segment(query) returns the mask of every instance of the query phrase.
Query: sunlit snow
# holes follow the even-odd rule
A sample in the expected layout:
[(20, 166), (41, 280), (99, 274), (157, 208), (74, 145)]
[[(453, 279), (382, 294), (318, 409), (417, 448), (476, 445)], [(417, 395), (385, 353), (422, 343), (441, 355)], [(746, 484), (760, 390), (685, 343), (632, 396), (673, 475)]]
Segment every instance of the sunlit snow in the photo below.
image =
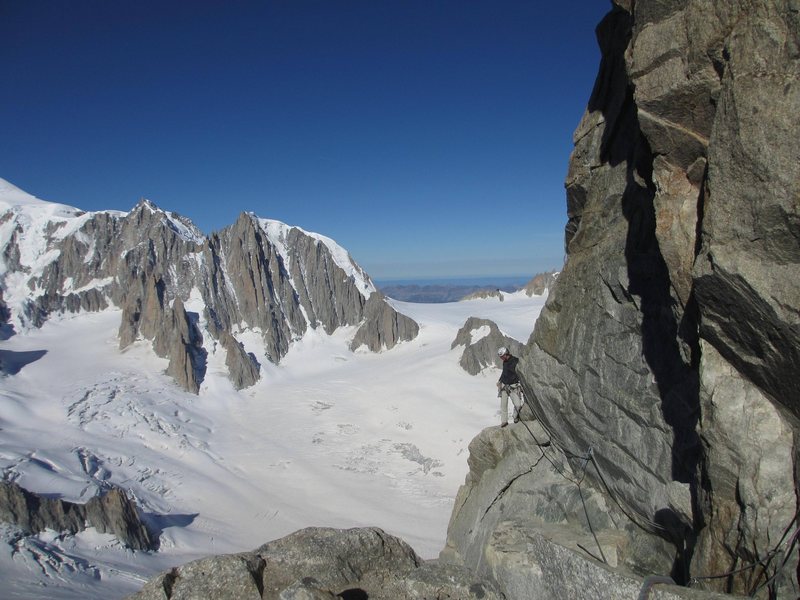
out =
[(0, 562), (4, 598), (120, 598), (138, 589), (152, 574), (203, 555), (249, 550), (305, 526), (378, 526), (408, 541), (424, 558), (435, 558), (443, 545), (455, 495), (467, 472), (468, 443), (482, 428), (499, 424), (494, 384), (499, 372), (493, 368), (473, 378), (457, 365), (463, 347), (449, 349), (458, 330), (470, 316), (493, 319), (504, 333), (526, 343), (545, 299), (518, 293), (495, 298), (437, 305), (391, 302), (398, 310), (420, 322), (419, 337), (378, 354), (347, 349), (356, 328), (340, 328), (331, 336), (310, 328), (277, 367), (258, 354), (258, 332), (239, 332), (262, 366), (262, 380), (254, 387), (237, 392), (225, 377), (224, 353), (208, 339), (208, 370), (199, 395), (182, 392), (163, 372), (168, 362), (155, 356), (148, 342), (138, 342), (121, 352), (118, 347), (119, 310), (52, 318), (44, 327), (0, 342), (3, 361), (10, 372), (0, 388), (0, 467), (26, 489), (82, 502), (113, 483), (132, 493), (152, 527), (160, 531), (161, 549), (156, 553), (130, 552), (112, 537), (88, 531), (72, 537), (48, 531), (36, 538), (19, 538), (9, 526), (1, 527)]

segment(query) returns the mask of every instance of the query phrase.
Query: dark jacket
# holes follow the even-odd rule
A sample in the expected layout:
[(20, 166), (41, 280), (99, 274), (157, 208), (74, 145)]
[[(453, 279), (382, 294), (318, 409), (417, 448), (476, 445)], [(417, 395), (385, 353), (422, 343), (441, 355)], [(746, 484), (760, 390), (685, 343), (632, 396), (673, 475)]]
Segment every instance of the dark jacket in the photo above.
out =
[(518, 362), (518, 358), (510, 355), (510, 358), (503, 362), (502, 373), (500, 377), (499, 382), (505, 385), (510, 385), (519, 383), (519, 379), (516, 372), (516, 367)]

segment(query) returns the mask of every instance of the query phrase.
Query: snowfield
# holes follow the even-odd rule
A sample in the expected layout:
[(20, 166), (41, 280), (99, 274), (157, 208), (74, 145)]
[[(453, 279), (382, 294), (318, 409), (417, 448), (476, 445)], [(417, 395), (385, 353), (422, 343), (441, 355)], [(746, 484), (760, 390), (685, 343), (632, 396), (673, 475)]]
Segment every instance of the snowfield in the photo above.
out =
[(114, 537), (91, 530), (72, 536), (50, 531), (25, 539), (12, 526), (0, 525), (0, 573), (3, 599), (123, 598), (157, 572), (205, 555), (245, 551), (306, 526), (350, 527), (375, 525), (406, 540), (423, 558), (435, 558), (442, 549), (454, 497), (467, 472), (468, 443), (482, 429), (499, 423), (495, 385), (500, 370), (490, 369), (472, 378), (457, 365), (463, 347), (449, 349), (457, 331), (471, 315), (494, 320), (503, 332), (526, 343), (546, 298), (516, 293), (494, 298), (444, 304), (391, 303), (421, 325), (418, 338), (378, 354), (347, 349), (356, 328), (341, 328), (329, 337), (321, 330), (309, 330), (277, 367), (258, 354), (258, 332), (242, 332), (240, 337), (262, 364), (262, 380), (253, 387), (237, 392), (224, 376), (224, 353), (207, 340), (208, 368), (199, 396), (182, 391), (163, 372), (168, 362), (154, 355), (149, 342), (138, 342), (121, 352), (118, 343), (119, 310), (53, 317), (43, 327), (0, 341), (0, 352), (10, 374), (0, 380), (0, 464), (6, 477), (32, 491), (81, 503), (112, 484), (124, 488), (135, 498), (151, 529), (160, 533), (160, 551), (153, 553), (127, 551)]

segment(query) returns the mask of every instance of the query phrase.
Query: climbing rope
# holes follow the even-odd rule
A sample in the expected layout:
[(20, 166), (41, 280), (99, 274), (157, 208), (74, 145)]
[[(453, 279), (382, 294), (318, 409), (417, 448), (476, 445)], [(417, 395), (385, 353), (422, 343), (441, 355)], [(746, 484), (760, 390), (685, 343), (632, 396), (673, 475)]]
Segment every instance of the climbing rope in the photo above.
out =
[[(532, 402), (528, 400), (527, 395), (522, 393), (523, 401), (550, 438), (550, 443), (543, 445), (525, 421), (521, 421), (533, 439), (543, 456), (563, 478), (577, 486), (589, 528), (594, 538), (603, 561), (608, 564), (596, 535), (589, 516), (581, 486), (585, 477), (589, 461), (593, 464), (599, 480), (611, 499), (629, 520), (644, 531), (656, 535), (669, 533), (664, 527), (641, 514), (636, 518), (624, 507), (604, 477), (593, 448), (589, 448), (584, 456), (568, 450), (537, 412)], [(750, 597), (754, 597), (759, 591), (772, 584), (781, 574), (788, 563), (794, 549), (800, 539), (800, 527), (796, 528), (792, 534), (787, 536), (800, 515), (799, 507), (776, 546), (762, 557), (748, 564), (725, 573), (703, 576), (696, 576), (689, 579), (688, 585), (705, 580), (725, 578), (761, 566), (764, 574), (775, 557), (783, 553), (783, 559), (771, 577), (751, 590)], [(579, 460), (581, 475), (577, 481), (566, 474), (563, 468), (547, 455), (545, 448), (556, 447), (568, 459)], [(597, 559), (597, 557), (579, 544), (578, 546), (590, 555)], [(785, 552), (780, 548), (787, 546)]]
[[(564, 444), (540, 416), (534, 407), (532, 402), (528, 400), (527, 395), (523, 394), (523, 403), (527, 405), (534, 417), (541, 425), (550, 438), (550, 443), (561, 451), (567, 459), (573, 459), (583, 462), (581, 482), (589, 462), (593, 464), (599, 479), (609, 496), (628, 519), (643, 530), (649, 533), (658, 535), (668, 533), (665, 528), (644, 515), (640, 515), (636, 518), (625, 508), (605, 479), (595, 456), (593, 448), (589, 448), (585, 455), (577, 454), (566, 448)], [(548, 460), (564, 478), (580, 487), (579, 482), (575, 481), (564, 474), (562, 470), (556, 466), (554, 462), (548, 458)], [(540, 445), (536, 437), (526, 423), (526, 427), (536, 443)]]
[[(689, 581), (689, 585), (697, 583), (703, 580), (708, 580), (726, 578), (762, 566), (762, 575), (766, 573), (773, 559), (783, 553), (783, 560), (772, 576), (762, 583), (753, 588), (749, 596), (754, 597), (759, 591), (773, 583), (781, 574), (787, 564), (800, 535), (800, 527), (796, 528), (790, 537), (786, 537), (800, 514), (800, 509), (798, 509), (777, 544), (762, 557), (735, 569), (720, 574), (692, 577)], [(786, 551), (782, 550), (782, 546), (787, 546)]]
[[(538, 460), (536, 464), (544, 458), (549, 462), (556, 472), (566, 480), (576, 485), (589, 529), (597, 546), (600, 556), (600, 560), (606, 564), (608, 563), (591, 521), (581, 486), (586, 474), (586, 468), (593, 455), (592, 447), (590, 448), (585, 456), (578, 457), (576, 454), (572, 456), (579, 458), (583, 461), (580, 477), (577, 481), (567, 475), (564, 469), (548, 456), (546, 450), (547, 446), (539, 441), (535, 434), (525, 421), (521, 421), (533, 439), (540, 451), (542, 455)], [(528, 405), (532, 412), (534, 412), (523, 391), (522, 395), (523, 403)], [(580, 544), (577, 545), (590, 555), (597, 559), (597, 557)], [(567, 452), (561, 447), (561, 451), (567, 457)], [(550, 435), (551, 444), (553, 439)]]

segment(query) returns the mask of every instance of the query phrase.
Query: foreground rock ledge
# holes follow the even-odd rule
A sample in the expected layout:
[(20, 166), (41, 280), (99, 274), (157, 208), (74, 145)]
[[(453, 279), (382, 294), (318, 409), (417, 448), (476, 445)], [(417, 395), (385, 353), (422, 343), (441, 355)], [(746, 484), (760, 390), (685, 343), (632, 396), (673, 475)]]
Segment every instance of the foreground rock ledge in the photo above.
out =
[[(637, 535), (637, 529), (626, 524), (624, 515), (606, 502), (601, 493), (582, 476), (578, 460), (578, 471), (555, 446), (539, 422), (524, 420), (505, 428), (493, 427), (485, 429), (469, 444), (469, 473), (457, 496), (448, 529), (447, 545), (440, 554), (440, 563), (457, 565), (474, 573), (477, 578), (494, 582), (509, 600), (608, 600), (641, 598), (730, 599), (729, 595), (659, 583), (666, 579), (659, 567), (670, 550), (667, 544), (657, 544), (648, 536)], [(649, 595), (641, 596), (642, 590), (649, 588)], [(640, 567), (647, 561), (649, 568)]]
[(129, 596), (130, 600), (174, 600), (200, 597), (206, 600), (259, 600), (263, 599), (304, 600), (329, 599), (339, 597), (348, 599), (453, 598), (492, 600), (504, 597), (492, 584), (475, 579), (469, 572), (456, 566), (424, 563), (409, 545), (377, 528), (366, 528), (342, 530), (325, 528), (307, 528), (266, 544), (252, 552), (201, 559), (163, 573), (150, 581), (136, 594)]
[[(479, 600), (548, 598), (552, 599), (589, 598), (628, 599), (636, 597), (642, 589), (642, 581), (616, 572), (586, 559), (538, 534), (509, 530), (495, 540), (492, 549), (495, 555), (506, 557), (495, 562), (494, 575), (503, 583), (495, 584), (491, 578), (481, 579), (459, 564), (434, 561), (423, 562), (409, 545), (377, 528), (338, 529), (308, 528), (269, 543), (252, 552), (205, 558), (177, 567), (154, 578), (127, 600), (174, 600), (194, 598), (208, 600), (315, 600), (341, 598), (346, 600), (449, 599)], [(665, 600), (682, 599), (719, 599), (731, 597), (660, 584), (650, 591), (649, 598)]]

